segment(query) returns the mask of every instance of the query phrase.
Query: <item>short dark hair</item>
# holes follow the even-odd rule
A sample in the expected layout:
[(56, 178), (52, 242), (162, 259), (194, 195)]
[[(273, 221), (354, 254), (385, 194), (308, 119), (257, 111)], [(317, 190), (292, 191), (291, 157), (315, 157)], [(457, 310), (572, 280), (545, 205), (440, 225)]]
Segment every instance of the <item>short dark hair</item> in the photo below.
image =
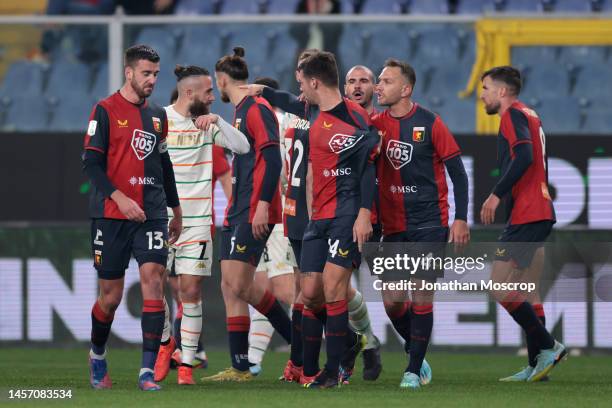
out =
[(215, 71), (225, 73), (234, 80), (243, 81), (247, 80), (249, 74), (247, 64), (244, 58), (245, 52), (244, 48), (235, 46), (233, 55), (227, 55), (218, 60), (215, 66)]
[(186, 66), (176, 65), (174, 72), (178, 82), (188, 77), (195, 76), (210, 76), (209, 71), (205, 68), (197, 66), (191, 65)]
[(170, 104), (174, 104), (178, 98), (178, 89), (175, 87), (171, 93), (170, 100)]
[(309, 49), (305, 49), (299, 54), (298, 61), (298, 62), (303, 60), (317, 53), (322, 52), (318, 49), (314, 48), (307, 48)]
[(269, 77), (259, 77), (255, 79), (254, 84), (264, 85), (271, 88), (278, 90), (280, 87), (278, 82), (276, 79)]
[(522, 83), (521, 74), (519, 70), (511, 66), (498, 66), (490, 69), (484, 72), (481, 77), (481, 81), (488, 77), (495, 81), (500, 81), (507, 85), (510, 91), (515, 95), (519, 95), (522, 87)]
[(389, 58), (384, 62), (384, 67), (395, 67), (400, 68), (401, 73), (411, 85), (414, 89), (416, 82), (416, 74), (414, 69), (411, 65), (406, 62), (393, 58)]
[(158, 54), (152, 47), (145, 45), (141, 44), (139, 45), (135, 45), (127, 49), (124, 54), (124, 66), (128, 66), (133, 67), (140, 60), (147, 60), (154, 63), (157, 63), (161, 60)]
[(322, 51), (313, 54), (303, 60), (298, 66), (298, 70), (302, 72), (305, 77), (318, 79), (325, 85), (331, 87), (337, 87), (339, 83), (338, 69), (335, 57), (333, 53)]

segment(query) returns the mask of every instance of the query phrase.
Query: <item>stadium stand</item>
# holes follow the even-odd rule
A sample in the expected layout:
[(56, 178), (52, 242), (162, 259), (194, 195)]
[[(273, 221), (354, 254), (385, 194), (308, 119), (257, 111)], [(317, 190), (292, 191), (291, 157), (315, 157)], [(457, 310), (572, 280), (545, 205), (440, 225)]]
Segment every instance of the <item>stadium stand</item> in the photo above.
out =
[[(355, 64), (367, 65), (377, 74), (386, 58), (393, 57), (408, 60), (417, 70), (416, 98), (442, 112), (455, 131), (474, 132), (474, 98), (460, 99), (457, 94), (465, 87), (475, 56), (475, 36), (471, 24), (445, 23), (378, 24), (346, 23), (339, 38), (339, 57), (342, 73)], [(19, 109), (28, 109), (21, 96), (27, 94), (40, 95), (51, 103), (46, 108), (49, 129), (68, 129), (70, 125), (63, 115), (70, 105), (67, 101), (72, 98), (98, 99), (108, 94), (108, 76), (106, 28), (101, 26), (94, 29), (75, 27), (58, 32), (53, 46), (41, 61), (28, 54), (15, 54), (9, 45), (18, 40), (24, 42), (23, 36), (15, 39), (7, 33), (0, 36), (0, 43), (6, 43), (8, 48), (0, 63), (5, 72), (0, 82), (0, 96), (4, 115), (20, 114)], [(211, 69), (217, 59), (236, 45), (245, 46), (252, 79), (264, 75), (278, 77), (283, 87), (295, 90), (293, 66), (298, 47), (288, 24), (216, 24), (126, 26), (126, 37), (130, 43), (148, 43), (157, 50), (164, 62), (152, 101), (164, 105), (176, 82), (171, 71), (175, 64), (201, 64)], [(601, 100), (612, 92), (612, 78), (610, 66), (611, 46), (560, 46), (528, 46), (512, 48), (512, 63), (522, 70), (525, 78), (524, 99), (536, 103), (548, 116), (548, 132), (593, 132), (606, 123), (605, 113), (611, 114)], [(339, 3), (344, 14), (448, 14), (479, 14), (491, 12), (512, 13), (522, 12), (575, 13), (611, 10), (612, 1), (593, 0), (343, 0)], [(181, 0), (177, 5), (177, 14), (292, 14), (300, 0), (262, 0), (245, 2), (237, 0), (213, 0), (199, 1)], [(565, 115), (562, 108), (571, 106), (581, 112), (579, 123), (571, 123), (570, 115)], [(13, 119), (1, 123), (18, 129), (32, 128), (24, 121)], [(561, 105), (553, 100), (553, 93), (568, 101)], [(217, 108), (231, 113), (223, 104), (218, 103)]]

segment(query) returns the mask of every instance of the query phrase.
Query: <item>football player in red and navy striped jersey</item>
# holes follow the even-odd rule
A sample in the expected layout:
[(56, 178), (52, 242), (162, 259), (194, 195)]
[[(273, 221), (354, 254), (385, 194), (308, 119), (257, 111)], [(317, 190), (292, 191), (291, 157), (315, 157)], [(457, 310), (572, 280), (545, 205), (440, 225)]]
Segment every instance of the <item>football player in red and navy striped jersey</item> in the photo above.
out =
[[(376, 90), (379, 104), (387, 107), (386, 111), (374, 116), (373, 122), (382, 134), (383, 144), (377, 166), (377, 176), (379, 181), (380, 209), (384, 242), (407, 242), (444, 243), (450, 240), (459, 244), (467, 243), (469, 239), (469, 230), (467, 225), (468, 181), (460, 156), (461, 152), (454, 138), (439, 116), (411, 100), (416, 78), (414, 69), (407, 63), (394, 59), (390, 59), (385, 62)], [(410, 362), (405, 372), (400, 387), (416, 388), (429, 381), (431, 374), (428, 364), (424, 360), (433, 325), (433, 291), (418, 289), (412, 292), (412, 303), (405, 301), (405, 292), (382, 291), (385, 309), (398, 333), (403, 337), (410, 354)], [(455, 220), (449, 231), (447, 190), (445, 166), (453, 183), (456, 206)], [(411, 279), (421, 289), (423, 280), (437, 280), (432, 271), (420, 270), (411, 275), (396, 276), (382, 275), (389, 280)]]
[[(543, 243), (551, 232), (555, 219), (553, 204), (548, 189), (548, 175), (545, 137), (541, 122), (536, 112), (518, 100), (522, 85), (520, 72), (515, 68), (508, 66), (499, 66), (486, 71), (482, 76), (482, 98), (487, 114), (500, 114), (501, 120), (498, 136), (498, 161), (502, 176), (481, 208), (481, 219), (484, 224), (494, 223), (495, 213), (501, 199), (508, 195), (511, 199), (511, 210), (508, 222), (500, 237), (492, 272), (491, 279), (497, 282), (516, 281), (516, 275), (524, 282), (532, 282), (538, 285), (544, 258)], [(565, 347), (556, 341), (545, 328), (544, 312), (538, 292), (526, 293), (515, 291), (494, 291), (493, 295), (524, 330), (527, 338), (529, 365), (514, 375), (500, 380), (505, 381), (538, 381), (547, 376), (549, 372), (566, 353)]]
[(279, 181), (282, 165), (279, 144), (279, 127), (275, 114), (268, 102), (263, 98), (250, 96), (240, 87), (246, 84), (249, 75), (243, 48), (236, 47), (233, 54), (221, 58), (215, 65), (216, 82), (223, 101), (235, 106), (233, 125), (246, 135), (251, 146), (249, 152), (235, 157), (232, 164), (232, 196), (227, 208), (221, 239), (221, 255), (222, 287), (226, 310), (231, 367), (207, 379), (211, 381), (244, 381), (252, 378), (249, 368), (248, 353), (248, 338), (250, 323), (248, 304), (266, 316), (276, 331), (290, 344), (291, 338), (291, 324), (287, 314), (277, 299), (254, 279), (255, 270), (273, 225), (282, 222)]
[[(312, 182), (311, 218), (304, 235), (301, 267), (304, 272), (323, 272), (323, 289), (327, 313), (326, 331), (327, 347), (327, 360), (325, 368), (309, 386), (313, 388), (324, 388), (336, 386), (341, 359), (345, 352), (349, 335), (347, 298), (349, 280), (353, 268), (359, 265), (361, 259), (360, 248), (370, 237), (372, 230), (370, 216), (375, 190), (375, 170), (374, 163), (379, 151), (379, 135), (371, 125), (367, 112), (357, 104), (347, 99), (343, 99), (338, 88), (338, 72), (334, 54), (320, 51), (301, 61), (298, 68), (300, 87), (304, 97), (309, 104), (318, 108), (316, 118), (311, 118), (309, 137), (309, 172)], [(302, 287), (304, 296), (307, 300), (309, 288)]]
[[(325, 146), (324, 152), (337, 144), (321, 141), (320, 132), (312, 132), (318, 128), (330, 131), (333, 127), (332, 118), (337, 118), (344, 123), (359, 127), (354, 120), (367, 122), (367, 113), (348, 100), (339, 98), (340, 102), (336, 108), (322, 113), (318, 105), (309, 100), (299, 99), (291, 94), (256, 85), (249, 85), (246, 89), (250, 90), (252, 95), (262, 95), (274, 105), (307, 121), (299, 124), (301, 138), (298, 153), (294, 152), (291, 157), (290, 172), (292, 185), (290, 193), (296, 195), (297, 200), (285, 208), (286, 215), (297, 220), (308, 220), (306, 192), (307, 167), (304, 162), (309, 160), (310, 173), (311, 177), (313, 157), (310, 153), (310, 144), (316, 141)], [(318, 370), (318, 354), (323, 323), (327, 318), (322, 285), (323, 281), (321, 274), (307, 272), (312, 271), (321, 272), (325, 264), (325, 259), (320, 257), (329, 252), (328, 261), (349, 268), (359, 264), (360, 258), (359, 252), (342, 249), (354, 246), (350, 231), (342, 236), (342, 242), (336, 238), (320, 243), (326, 247), (320, 249), (314, 254), (301, 256), (301, 269), (306, 272), (301, 275), (301, 286), (305, 289), (306, 305), (302, 325), (304, 336), (304, 362), (302, 382), (307, 383), (315, 381)], [(346, 177), (350, 179), (356, 176), (359, 172), (352, 173), (353, 168), (345, 163), (338, 167), (343, 169), (319, 169), (324, 178)], [(306, 238), (304, 226), (298, 229), (299, 225), (289, 223), (289, 218), (287, 222), (289, 233), (295, 237), (291, 242), (297, 257), (302, 244), (302, 237)], [(363, 312), (361, 294), (350, 287), (347, 294), (349, 314)], [(354, 345), (342, 356), (342, 368), (351, 367), (360, 348), (358, 338), (350, 335)], [(301, 53), (298, 66), (309, 57), (318, 53), (318, 50), (309, 49)], [(379, 364), (368, 374), (366, 379), (375, 380), (380, 372)], [(357, 189), (346, 188), (344, 179), (338, 183), (342, 192), (341, 198), (346, 199), (346, 191)], [(336, 81), (337, 88), (337, 68), (332, 65), (330, 69), (332, 80)], [(334, 379), (335, 375), (323, 375), (315, 382), (323, 384), (326, 377)], [(335, 194), (327, 192), (333, 207), (343, 207), (334, 204)], [(301, 68), (295, 73), (299, 82), (303, 81)], [(319, 166), (327, 160), (319, 158), (313, 160)], [(359, 152), (346, 156), (350, 160), (359, 156)], [(354, 145), (347, 139), (346, 150), (350, 150)], [(334, 321), (342, 318), (342, 312), (335, 315)], [(357, 111), (360, 119), (354, 119), (351, 115)], [(327, 368), (335, 364), (329, 361), (329, 352)], [(337, 162), (337, 158), (334, 154), (330, 161)], [(339, 91), (336, 89), (331, 92), (333, 97)], [(336, 228), (336, 233), (343, 228)], [(321, 185), (320, 179), (316, 184)]]
[[(159, 348), (164, 322), (163, 287), (162, 278), (168, 254), (168, 243), (173, 243), (179, 236), (182, 225), (182, 213), (178, 197), (171, 161), (167, 151), (166, 139), (168, 126), (164, 109), (148, 103), (147, 98), (153, 91), (159, 71), (159, 55), (151, 48), (144, 45), (130, 47), (125, 53), (125, 83), (119, 91), (98, 103), (92, 111), (84, 145), (84, 168), (93, 186), (90, 202), (90, 209), (94, 265), (98, 272), (100, 295), (93, 308), (90, 360), (90, 382), (93, 388), (111, 388), (111, 382), (107, 372), (105, 345), (109, 336), (114, 313), (122, 298), (125, 272), (132, 254), (139, 265), (144, 304), (142, 315), (143, 347), (142, 367), (139, 377), (139, 387), (143, 390), (160, 390), (153, 377), (153, 368)], [(167, 206), (173, 209), (173, 220), (168, 224)]]

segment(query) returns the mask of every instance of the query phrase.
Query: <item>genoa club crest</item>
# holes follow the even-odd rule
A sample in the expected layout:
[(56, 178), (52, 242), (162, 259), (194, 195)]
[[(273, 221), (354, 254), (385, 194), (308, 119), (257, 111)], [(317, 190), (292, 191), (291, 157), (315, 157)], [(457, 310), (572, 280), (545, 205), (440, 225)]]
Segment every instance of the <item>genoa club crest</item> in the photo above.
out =
[(353, 147), (358, 141), (362, 139), (364, 135), (357, 136), (351, 135), (340, 134), (336, 134), (330, 139), (329, 144), (332, 152), (337, 154), (347, 150)]
[(425, 127), (413, 127), (412, 140), (415, 142), (422, 142), (424, 141), (425, 131)]
[(161, 121), (160, 119), (156, 117), (152, 117), (153, 125), (154, 129), (156, 132), (161, 133), (162, 130)]

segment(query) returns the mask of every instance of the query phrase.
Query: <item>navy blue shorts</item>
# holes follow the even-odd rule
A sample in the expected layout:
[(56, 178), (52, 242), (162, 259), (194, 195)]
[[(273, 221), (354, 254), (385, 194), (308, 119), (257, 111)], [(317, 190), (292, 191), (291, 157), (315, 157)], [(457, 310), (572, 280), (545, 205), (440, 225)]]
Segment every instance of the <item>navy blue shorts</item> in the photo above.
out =
[(157, 220), (148, 220), (142, 223), (127, 220), (109, 219), (92, 219), (91, 226), (91, 237), (94, 265), (100, 279), (119, 279), (123, 277), (129, 264), (130, 258), (133, 255), (139, 265), (150, 262), (161, 264), (165, 267), (168, 255), (168, 221), (163, 219)]
[(220, 260), (236, 260), (251, 264), (256, 268), (264, 250), (268, 238), (270, 233), (274, 227), (274, 224), (269, 224), (269, 234), (262, 240), (257, 240), (252, 233), (252, 224), (248, 223), (243, 223), (231, 226), (224, 226), (221, 233), (221, 246), (220, 251), (221, 253)]
[(359, 267), (361, 260), (361, 253), (359, 252), (357, 243), (353, 241), (353, 227), (356, 217), (354, 216), (344, 216), (338, 218), (319, 220), (311, 220), (307, 225), (302, 243), (302, 248), (300, 262), (300, 268), (302, 272), (322, 272), (326, 263), (329, 262), (345, 268), (352, 269)]
[[(432, 227), (430, 228), (416, 229), (383, 236), (383, 242), (394, 243), (414, 243), (414, 246), (408, 246), (406, 249), (409, 255), (418, 257), (423, 254), (430, 254), (435, 257), (445, 257), (445, 249), (448, 239), (449, 231), (449, 227)], [(405, 280), (412, 278), (433, 282), (444, 276), (444, 269), (436, 268), (425, 269), (419, 268), (415, 271), (396, 270), (385, 272), (381, 275), (382, 280), (391, 282)]]
[(526, 224), (507, 225), (500, 236), (498, 238), (499, 246), (496, 250), (495, 256), (495, 260), (508, 262), (509, 261), (514, 262), (516, 269), (526, 269), (531, 263), (536, 250), (543, 247), (545, 241), (551, 233), (554, 222), (550, 220), (545, 220)]

